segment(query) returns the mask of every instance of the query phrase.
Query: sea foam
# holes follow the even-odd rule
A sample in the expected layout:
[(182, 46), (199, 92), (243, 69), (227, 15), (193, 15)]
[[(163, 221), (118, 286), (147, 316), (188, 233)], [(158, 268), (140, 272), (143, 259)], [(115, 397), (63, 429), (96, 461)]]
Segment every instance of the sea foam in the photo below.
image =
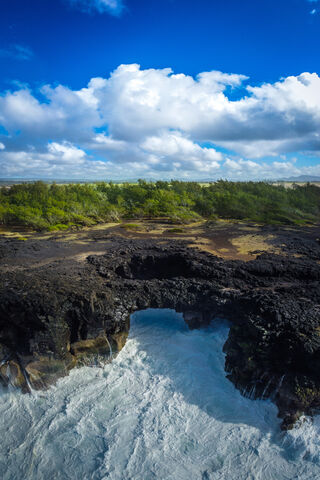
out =
[(147, 310), (133, 315), (129, 339), (117, 358), (103, 368), (87, 367), (76, 369), (48, 391), (29, 395), (3, 390), (0, 396), (1, 431), (0, 476), (3, 480), (79, 479), (84, 480), (170, 480), (272, 480), (307, 480), (320, 478), (320, 419), (307, 419), (301, 426), (288, 433), (281, 433), (276, 406), (269, 401), (260, 401), (244, 398), (226, 378), (222, 348), (228, 334), (228, 323), (216, 319), (209, 329), (189, 331), (180, 314), (167, 310)]

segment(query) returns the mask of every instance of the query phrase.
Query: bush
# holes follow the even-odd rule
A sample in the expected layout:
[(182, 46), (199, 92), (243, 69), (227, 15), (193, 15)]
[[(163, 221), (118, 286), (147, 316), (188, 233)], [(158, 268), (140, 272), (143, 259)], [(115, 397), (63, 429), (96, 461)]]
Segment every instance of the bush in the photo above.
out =
[(140, 179), (137, 184), (126, 183), (119, 185), (103, 182), (88, 184), (48, 185), (42, 182), (14, 185), (10, 188), (0, 188), (0, 224), (24, 226), (39, 230), (60, 230), (75, 226), (89, 226), (100, 222), (119, 221), (123, 219), (164, 218), (173, 223), (184, 224), (201, 220), (203, 218), (209, 220), (211, 225), (219, 218), (224, 219), (248, 221), (266, 224), (301, 225), (320, 221), (320, 190), (318, 186), (308, 184), (287, 189), (264, 182), (230, 182), (222, 180), (204, 185), (194, 182), (170, 181), (147, 182)]

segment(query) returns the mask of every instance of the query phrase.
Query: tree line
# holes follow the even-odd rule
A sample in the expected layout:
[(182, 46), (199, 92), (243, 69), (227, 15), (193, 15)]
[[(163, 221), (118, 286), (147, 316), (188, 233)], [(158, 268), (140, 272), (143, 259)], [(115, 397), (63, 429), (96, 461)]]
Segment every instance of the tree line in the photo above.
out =
[(100, 182), (89, 184), (50, 184), (40, 181), (0, 188), (0, 224), (30, 227), (38, 231), (67, 229), (71, 227), (90, 226), (101, 222), (118, 221), (125, 219), (157, 219), (164, 218), (173, 223), (187, 223), (203, 219), (213, 220), (222, 219), (240, 220), (266, 224), (280, 224), (295, 225), (318, 222), (320, 218), (320, 187), (310, 184), (296, 185), (288, 189), (281, 185), (273, 185), (266, 182), (234, 182), (223, 180), (207, 184), (173, 180), (169, 182), (165, 181), (149, 182), (140, 179), (136, 184), (129, 183), (117, 184), (110, 182)]

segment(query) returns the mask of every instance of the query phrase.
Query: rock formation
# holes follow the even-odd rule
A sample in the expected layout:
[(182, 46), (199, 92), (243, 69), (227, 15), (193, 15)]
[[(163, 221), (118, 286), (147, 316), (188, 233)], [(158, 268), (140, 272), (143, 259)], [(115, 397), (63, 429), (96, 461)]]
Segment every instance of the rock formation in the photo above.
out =
[(182, 313), (190, 328), (206, 327), (216, 316), (230, 320), (230, 333), (224, 348), (226, 355), (226, 372), (230, 380), (244, 393), (255, 397), (272, 398), (278, 406), (283, 428), (290, 428), (302, 413), (313, 414), (320, 406), (320, 275), (319, 252), (316, 247), (311, 257), (263, 254), (249, 262), (225, 260), (174, 241), (161, 243), (155, 241), (115, 239), (104, 255), (91, 255), (82, 263), (70, 259), (54, 261), (44, 266), (20, 269), (8, 269), (0, 274), (0, 377), (3, 384), (14, 383), (25, 391), (47, 387), (76, 365), (98, 362), (102, 358), (108, 359), (124, 346), (129, 329), (130, 315), (133, 311), (150, 308), (170, 308)]

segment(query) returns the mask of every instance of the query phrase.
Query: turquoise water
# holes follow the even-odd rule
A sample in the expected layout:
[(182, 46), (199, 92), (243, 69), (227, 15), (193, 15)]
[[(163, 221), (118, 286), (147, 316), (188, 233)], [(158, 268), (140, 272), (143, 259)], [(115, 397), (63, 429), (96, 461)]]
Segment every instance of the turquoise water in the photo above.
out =
[(0, 398), (1, 428), (0, 477), (4, 480), (98, 479), (123, 480), (219, 480), (320, 479), (320, 422), (318, 417), (313, 423), (308, 419), (298, 428), (286, 434), (280, 431), (276, 408), (270, 401), (255, 401), (243, 397), (225, 377), (222, 348), (228, 333), (228, 324), (217, 320), (210, 329), (189, 331), (181, 316), (169, 310), (149, 310), (134, 314), (128, 342), (116, 359), (102, 368), (97, 367), (76, 369), (47, 392), (39, 392), (34, 395), (23, 395), (15, 391), (2, 391)]

